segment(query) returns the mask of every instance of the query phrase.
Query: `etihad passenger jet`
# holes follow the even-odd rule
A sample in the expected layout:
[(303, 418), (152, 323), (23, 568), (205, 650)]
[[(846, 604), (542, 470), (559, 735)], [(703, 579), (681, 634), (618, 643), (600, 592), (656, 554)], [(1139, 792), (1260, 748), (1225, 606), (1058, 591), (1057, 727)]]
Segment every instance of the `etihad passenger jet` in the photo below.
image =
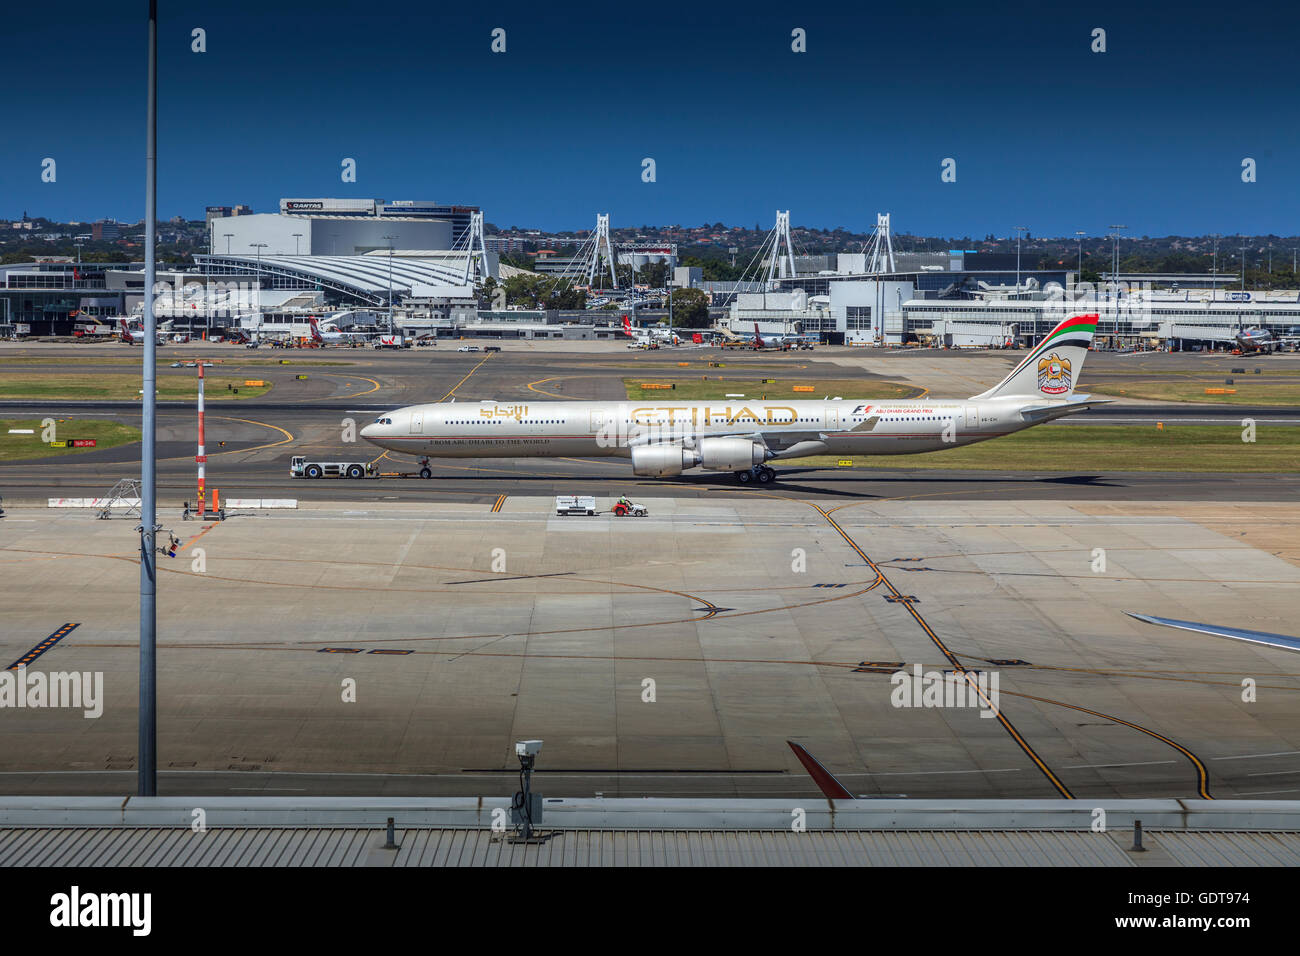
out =
[(1000, 384), (967, 400), (926, 399), (876, 402), (857, 400), (730, 400), (670, 402), (596, 401), (443, 403), (409, 406), (386, 413), (362, 429), (361, 437), (380, 447), (420, 458), (423, 478), (431, 477), (430, 458), (627, 457), (636, 476), (668, 477), (697, 471), (733, 473), (740, 483), (770, 483), (777, 475), (767, 461), (818, 455), (891, 455), (942, 450), (991, 439), (1082, 411), (1103, 401), (1074, 390), (1096, 328), (1097, 314), (1072, 316), (1059, 324)]

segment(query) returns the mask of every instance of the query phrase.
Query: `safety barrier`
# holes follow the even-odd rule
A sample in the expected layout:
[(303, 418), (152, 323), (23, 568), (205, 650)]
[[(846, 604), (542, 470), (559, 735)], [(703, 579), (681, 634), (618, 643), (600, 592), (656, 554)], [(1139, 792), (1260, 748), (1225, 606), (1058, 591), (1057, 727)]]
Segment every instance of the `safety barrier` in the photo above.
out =
[(47, 507), (54, 508), (102, 508), (111, 505), (115, 507), (139, 508), (141, 504), (141, 498), (128, 498), (97, 497), (93, 498), (47, 498)]

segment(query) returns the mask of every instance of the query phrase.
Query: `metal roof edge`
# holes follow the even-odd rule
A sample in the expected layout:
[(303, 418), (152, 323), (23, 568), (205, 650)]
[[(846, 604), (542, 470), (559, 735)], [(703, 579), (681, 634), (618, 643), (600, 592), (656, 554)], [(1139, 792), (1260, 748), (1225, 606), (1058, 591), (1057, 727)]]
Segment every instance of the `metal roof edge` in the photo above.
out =
[[(548, 829), (787, 830), (798, 819), (808, 830), (1088, 830), (1097, 825), (1101, 809), (1105, 829), (1127, 828), (1140, 819), (1144, 828), (1168, 830), (1251, 830), (1300, 832), (1300, 801), (1122, 799), (1038, 800), (930, 800), (872, 799), (829, 802), (811, 795), (806, 798), (775, 799), (546, 798), (543, 823)], [(347, 797), (143, 797), (0, 796), (0, 827), (191, 826), (196, 808), (203, 810), (208, 826), (278, 826), (291, 827), (378, 826), (391, 816), (404, 827), (455, 828), (491, 827), (495, 811), (510, 811), (508, 797), (423, 798)]]

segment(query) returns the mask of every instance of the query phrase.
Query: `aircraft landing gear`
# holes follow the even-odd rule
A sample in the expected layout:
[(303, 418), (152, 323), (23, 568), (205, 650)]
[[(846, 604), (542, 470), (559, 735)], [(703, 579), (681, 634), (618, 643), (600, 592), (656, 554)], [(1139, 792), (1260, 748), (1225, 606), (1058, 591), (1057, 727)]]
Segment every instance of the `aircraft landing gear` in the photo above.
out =
[(765, 485), (773, 482), (776, 477), (776, 471), (766, 466), (755, 466), (753, 468), (735, 473), (736, 480), (741, 484), (757, 483)]
[(431, 479), (432, 475), (431, 469), (429, 466), (429, 460), (426, 458), (420, 461), (421, 467), (418, 475), (423, 479)]

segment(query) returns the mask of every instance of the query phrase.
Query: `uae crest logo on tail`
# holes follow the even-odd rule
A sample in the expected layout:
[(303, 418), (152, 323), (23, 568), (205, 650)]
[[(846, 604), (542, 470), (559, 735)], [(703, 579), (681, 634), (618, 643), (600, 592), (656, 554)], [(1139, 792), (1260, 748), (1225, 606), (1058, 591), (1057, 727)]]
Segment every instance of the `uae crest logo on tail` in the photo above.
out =
[(1054, 352), (1038, 361), (1038, 386), (1040, 391), (1047, 394), (1061, 394), (1069, 391), (1071, 387), (1071, 363), (1069, 359), (1062, 358)]

